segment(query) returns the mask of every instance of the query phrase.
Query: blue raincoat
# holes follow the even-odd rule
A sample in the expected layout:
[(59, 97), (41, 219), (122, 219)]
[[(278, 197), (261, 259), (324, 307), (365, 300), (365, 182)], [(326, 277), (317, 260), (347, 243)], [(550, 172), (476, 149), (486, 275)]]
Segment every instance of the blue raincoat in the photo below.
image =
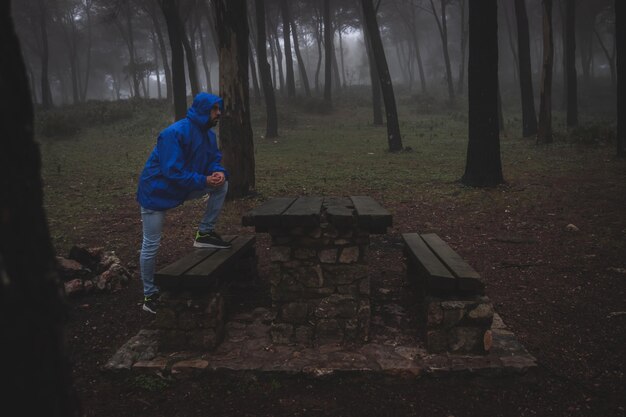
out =
[(207, 188), (206, 177), (217, 171), (223, 172), (228, 179), (228, 174), (221, 164), (221, 153), (218, 148), (215, 133), (209, 128), (210, 112), (212, 107), (217, 103), (222, 110), (223, 106), (223, 100), (218, 96), (206, 93), (199, 93), (194, 99), (192, 106), (187, 110), (187, 117), (172, 124), (159, 134), (156, 145), (145, 165), (140, 177), (137, 193), (137, 200), (142, 207), (153, 210), (162, 211), (181, 205), (192, 191), (201, 190)]

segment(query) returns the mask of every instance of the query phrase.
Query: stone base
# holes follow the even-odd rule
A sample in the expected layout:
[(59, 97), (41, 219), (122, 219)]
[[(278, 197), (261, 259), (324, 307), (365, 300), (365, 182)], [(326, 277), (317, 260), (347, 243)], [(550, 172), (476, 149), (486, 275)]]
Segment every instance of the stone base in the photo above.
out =
[(159, 345), (161, 349), (166, 351), (189, 350), (212, 351), (220, 344), (224, 336), (225, 302), (225, 295), (223, 290), (219, 292), (208, 290), (189, 292), (185, 291), (180, 293), (166, 292), (162, 294), (154, 323), (154, 327), (159, 330)]
[(424, 303), (425, 340), (427, 350), (432, 353), (441, 353), (445, 352), (467, 354), (467, 353), (480, 354), (487, 354), (493, 345), (491, 328), (494, 313), (493, 306), (489, 298), (485, 296), (476, 295), (454, 300), (426, 297)]

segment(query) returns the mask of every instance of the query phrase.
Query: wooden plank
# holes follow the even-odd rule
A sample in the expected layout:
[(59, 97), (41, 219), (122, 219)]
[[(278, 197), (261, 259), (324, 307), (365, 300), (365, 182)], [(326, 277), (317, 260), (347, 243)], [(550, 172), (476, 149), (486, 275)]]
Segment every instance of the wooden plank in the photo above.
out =
[(456, 279), (452, 274), (426, 244), (422, 239), (418, 233), (403, 233), (402, 237), (405, 243), (408, 252), (424, 276), (428, 289), (443, 290), (454, 290), (456, 287)]
[(286, 227), (312, 227), (319, 226), (321, 210), (323, 199), (322, 197), (314, 197), (304, 196), (299, 198), (285, 210), (281, 217), (281, 226)]
[(185, 288), (196, 287), (209, 287), (215, 285), (221, 277), (221, 275), (243, 255), (248, 249), (254, 245), (256, 238), (252, 235), (248, 236), (241, 236), (233, 237), (229, 236), (232, 247), (228, 249), (217, 250), (212, 256), (206, 259), (185, 273), (182, 277), (182, 284)]
[(351, 196), (350, 198), (354, 205), (357, 216), (357, 222), (360, 227), (367, 230), (371, 233), (386, 233), (386, 228), (392, 226), (392, 217), (389, 211), (384, 208), (372, 198), (368, 196)]
[(297, 199), (294, 197), (277, 197), (268, 200), (261, 205), (246, 213), (242, 218), (242, 224), (245, 226), (256, 226), (257, 231), (265, 231), (270, 227), (279, 226), (280, 222), (280, 217), (292, 204)]
[(163, 268), (155, 273), (155, 277), (164, 276), (180, 276), (214, 253), (217, 249), (195, 248), (192, 252)]
[(447, 266), (457, 279), (458, 290), (480, 290), (484, 288), (480, 275), (457, 253), (444, 241), (438, 235), (433, 233), (420, 235), (428, 246), (445, 265)]
[(347, 197), (326, 197), (324, 199), (323, 206), (325, 210), (328, 222), (332, 224), (339, 229), (344, 229), (353, 227), (356, 223), (355, 210), (351, 199)]

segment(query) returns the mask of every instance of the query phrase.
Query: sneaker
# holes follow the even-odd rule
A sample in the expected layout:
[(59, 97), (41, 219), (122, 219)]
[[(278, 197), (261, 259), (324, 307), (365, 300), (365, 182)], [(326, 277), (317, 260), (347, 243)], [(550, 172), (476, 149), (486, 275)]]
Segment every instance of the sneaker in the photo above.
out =
[(150, 296), (145, 296), (144, 299), (143, 307), (142, 308), (143, 310), (152, 314), (156, 314), (157, 306), (157, 300), (159, 296), (158, 292), (157, 294), (153, 294)]
[(202, 233), (198, 231), (196, 235), (193, 247), (207, 248), (228, 249), (232, 247), (231, 243), (224, 241), (218, 234), (213, 231), (205, 233)]

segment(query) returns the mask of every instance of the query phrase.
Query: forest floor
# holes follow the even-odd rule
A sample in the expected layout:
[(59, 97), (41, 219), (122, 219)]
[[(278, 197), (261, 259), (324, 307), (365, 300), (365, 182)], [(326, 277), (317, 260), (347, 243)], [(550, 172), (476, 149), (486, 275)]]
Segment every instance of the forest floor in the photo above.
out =
[[(118, 293), (85, 296), (72, 300), (67, 340), (85, 416), (178, 416), (237, 415), (261, 416), (328, 415), (357, 416), (415, 415), (434, 416), (625, 416), (626, 388), (624, 377), (626, 358), (626, 260), (625, 177), (623, 172), (608, 182), (590, 178), (565, 178), (525, 187), (502, 185), (491, 193), (534, 193), (535, 203), (526, 212), (511, 214), (517, 209), (472, 211), (462, 204), (435, 205), (425, 199), (384, 204), (393, 214), (394, 224), (387, 235), (372, 238), (372, 257), (369, 262), (374, 293), (379, 288), (406, 289), (398, 266), (400, 234), (405, 231), (433, 231), (445, 237), (482, 275), (499, 314), (521, 342), (538, 360), (539, 367), (524, 375), (495, 378), (471, 376), (397, 378), (369, 376), (329, 376), (322, 378), (255, 373), (246, 376), (215, 372), (190, 379), (169, 381), (126, 374), (117, 376), (102, 372), (102, 365), (136, 332), (150, 325), (153, 316), (141, 311), (141, 290), (138, 278)], [(130, 202), (94, 225), (84, 243), (98, 245), (105, 234), (109, 239), (119, 234), (134, 242), (129, 247), (139, 247), (138, 234), (128, 231), (141, 229), (134, 202)], [(186, 206), (171, 212), (159, 263), (169, 263), (190, 249), (180, 242), (190, 243), (190, 231), (180, 223), (199, 215), (198, 207)], [(261, 236), (257, 246), (262, 281), (267, 280), (268, 244)], [(225, 209), (236, 218), (258, 203), (252, 199), (230, 202)], [(237, 299), (240, 304), (262, 303), (268, 294), (255, 294)], [(136, 272), (136, 250), (117, 253)], [(224, 233), (251, 232), (235, 223), (222, 225)], [(570, 223), (581, 229), (577, 233), (565, 229)]]

